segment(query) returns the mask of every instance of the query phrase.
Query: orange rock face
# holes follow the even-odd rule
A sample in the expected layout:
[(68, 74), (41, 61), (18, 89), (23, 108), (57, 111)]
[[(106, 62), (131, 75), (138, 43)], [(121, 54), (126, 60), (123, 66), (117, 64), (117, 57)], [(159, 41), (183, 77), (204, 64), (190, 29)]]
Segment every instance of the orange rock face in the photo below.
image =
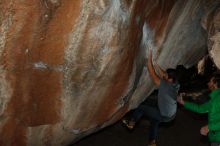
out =
[[(135, 107), (148, 96), (154, 88), (145, 66), (148, 47), (152, 48), (158, 62), (163, 68), (174, 67), (179, 64), (190, 66), (194, 64), (205, 55), (207, 34), (201, 25), (201, 20), (207, 13), (218, 9), (218, 3), (213, 1), (202, 2), (198, 0), (192, 1), (158, 1), (148, 0), (144, 1), (134, 0), (114, 0), (110, 1), (104, 0), (30, 0), (0, 0), (0, 145), (5, 146), (17, 145), (22, 146), (29, 145), (62, 146), (107, 126), (120, 119), (126, 112)], [(219, 27), (217, 10), (212, 20)], [(214, 6), (206, 8), (207, 3)]]

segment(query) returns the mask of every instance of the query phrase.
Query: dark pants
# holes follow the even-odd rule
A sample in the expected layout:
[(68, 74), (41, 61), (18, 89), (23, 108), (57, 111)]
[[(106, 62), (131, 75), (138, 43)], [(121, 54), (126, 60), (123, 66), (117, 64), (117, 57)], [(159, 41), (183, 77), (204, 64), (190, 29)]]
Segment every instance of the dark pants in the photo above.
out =
[(158, 132), (159, 124), (162, 122), (167, 122), (172, 120), (174, 118), (171, 118), (163, 117), (160, 112), (157, 106), (147, 105), (143, 104), (145, 105), (141, 105), (136, 109), (135, 110), (132, 114), (131, 119), (132, 121), (137, 122), (142, 116), (146, 116), (149, 119), (150, 123), (149, 135), (149, 139), (152, 140), (156, 139), (158, 136)]

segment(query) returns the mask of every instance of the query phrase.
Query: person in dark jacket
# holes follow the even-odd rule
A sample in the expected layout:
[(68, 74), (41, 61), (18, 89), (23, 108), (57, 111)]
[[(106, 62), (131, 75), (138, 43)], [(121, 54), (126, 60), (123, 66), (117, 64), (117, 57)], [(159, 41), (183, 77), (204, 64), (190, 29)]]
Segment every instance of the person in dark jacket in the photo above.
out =
[(208, 87), (211, 91), (210, 95), (209, 93), (210, 100), (203, 104), (197, 104), (190, 102), (184, 101), (180, 95), (177, 100), (177, 101), (187, 109), (188, 109), (194, 112), (201, 113), (208, 113), (208, 124), (202, 127), (201, 126), (200, 133), (203, 135), (208, 136), (211, 143), (211, 146), (220, 146), (220, 75), (215, 73), (208, 83)]
[(149, 53), (147, 66), (150, 74), (155, 84), (159, 87), (158, 92), (158, 94), (157, 105), (155, 106), (144, 104), (140, 105), (133, 113), (129, 120), (124, 119), (123, 122), (129, 129), (133, 129), (134, 126), (137, 121), (143, 116), (149, 117), (148, 118), (150, 122), (149, 137), (149, 142), (148, 146), (156, 146), (156, 140), (158, 136), (158, 128), (160, 123), (163, 122), (168, 122), (174, 119), (175, 115), (176, 115), (177, 105), (177, 98), (179, 87), (176, 76), (176, 70), (174, 69), (167, 69), (166, 73), (157, 63), (156, 65), (159, 72), (159, 75), (156, 73), (152, 62), (152, 51), (150, 48)]

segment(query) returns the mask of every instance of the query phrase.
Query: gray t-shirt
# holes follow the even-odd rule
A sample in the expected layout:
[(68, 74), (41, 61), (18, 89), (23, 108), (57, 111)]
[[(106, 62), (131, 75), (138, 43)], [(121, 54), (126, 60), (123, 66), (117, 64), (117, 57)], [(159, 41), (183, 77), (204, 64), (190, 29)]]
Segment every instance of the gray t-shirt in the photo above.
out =
[(171, 117), (175, 115), (176, 114), (177, 106), (177, 101), (176, 101), (179, 88), (179, 84), (177, 83), (170, 83), (164, 80), (161, 80), (158, 92), (158, 105), (161, 115), (167, 117)]

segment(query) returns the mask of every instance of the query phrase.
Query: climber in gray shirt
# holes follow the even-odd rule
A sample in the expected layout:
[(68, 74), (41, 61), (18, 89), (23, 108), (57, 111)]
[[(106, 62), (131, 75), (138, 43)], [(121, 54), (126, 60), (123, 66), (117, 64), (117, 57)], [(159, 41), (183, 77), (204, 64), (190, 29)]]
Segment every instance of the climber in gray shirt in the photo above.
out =
[(176, 112), (177, 108), (177, 98), (179, 87), (179, 86), (176, 75), (176, 70), (174, 69), (167, 69), (166, 72), (157, 64), (155, 66), (158, 68), (159, 76), (156, 72), (153, 65), (152, 60), (152, 51), (153, 50), (149, 49), (148, 55), (148, 61), (147, 66), (150, 74), (154, 82), (158, 87), (158, 91), (157, 106), (154, 106), (146, 104), (142, 104), (136, 109), (135, 109), (130, 118), (131, 119), (124, 119), (123, 122), (127, 127), (127, 128), (132, 129), (134, 128), (135, 124), (142, 116), (146, 116), (149, 120), (151, 124), (150, 126), (149, 133), (149, 142), (148, 146), (156, 146), (156, 140), (158, 137), (158, 132), (159, 124), (162, 122), (168, 122), (174, 119), (175, 117)]
[(179, 88), (179, 84), (177, 83), (168, 82), (162, 79), (161, 79), (158, 91), (158, 107), (162, 116), (170, 118), (175, 116), (177, 108), (177, 97)]

